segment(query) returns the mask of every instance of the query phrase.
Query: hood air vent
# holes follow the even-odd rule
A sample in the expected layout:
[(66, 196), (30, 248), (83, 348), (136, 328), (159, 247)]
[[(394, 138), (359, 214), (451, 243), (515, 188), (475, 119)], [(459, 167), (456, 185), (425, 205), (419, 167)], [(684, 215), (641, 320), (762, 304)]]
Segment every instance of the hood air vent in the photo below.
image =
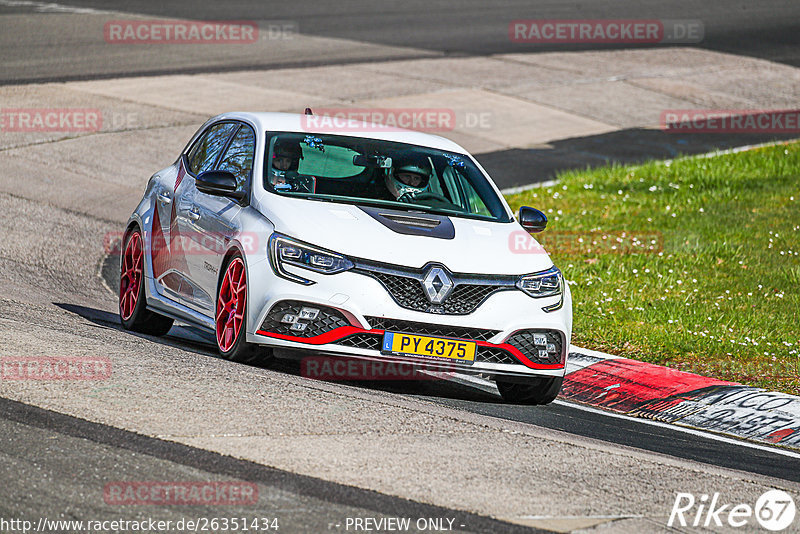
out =
[(421, 236), (450, 240), (455, 237), (455, 228), (452, 221), (446, 216), (435, 214), (419, 213), (366, 206), (357, 207), (387, 228), (399, 234)]
[(414, 226), (428, 229), (432, 229), (440, 225), (441, 221), (437, 219), (432, 219), (420, 216), (400, 215), (393, 213), (380, 213), (379, 215), (394, 222), (408, 226)]

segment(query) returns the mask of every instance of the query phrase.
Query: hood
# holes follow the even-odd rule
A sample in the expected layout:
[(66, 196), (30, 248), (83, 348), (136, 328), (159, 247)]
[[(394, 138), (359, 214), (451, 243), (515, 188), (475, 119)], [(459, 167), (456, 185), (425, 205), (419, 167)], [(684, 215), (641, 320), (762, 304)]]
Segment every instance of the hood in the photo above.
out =
[(415, 268), (419, 268), (430, 262), (441, 263), (452, 272), (475, 274), (524, 274), (547, 269), (553, 265), (548, 255), (538, 244), (517, 222), (500, 223), (455, 217), (439, 217), (447, 227), (452, 223), (452, 230), (439, 236), (413, 234), (426, 232), (403, 232), (402, 225), (381, 222), (374, 212), (397, 213), (420, 217), (434, 217), (420, 212), (406, 212), (387, 209), (365, 208), (374, 214), (354, 205), (276, 196), (271, 198), (267, 209), (269, 218), (280, 233), (347, 256)]

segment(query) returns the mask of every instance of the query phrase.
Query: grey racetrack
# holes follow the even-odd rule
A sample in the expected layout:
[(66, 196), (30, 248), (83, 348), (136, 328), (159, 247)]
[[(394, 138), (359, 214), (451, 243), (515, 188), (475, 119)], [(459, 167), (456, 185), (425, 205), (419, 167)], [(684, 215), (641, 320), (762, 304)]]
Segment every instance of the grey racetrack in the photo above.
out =
[[(112, 360), (113, 379), (95, 383), (48, 383), (0, 381), (0, 517), (88, 519), (272, 514), (281, 520), (284, 532), (344, 532), (347, 517), (449, 517), (464, 532), (586, 531), (591, 532), (670, 532), (665, 523), (676, 492), (723, 492), (731, 502), (752, 502), (768, 488), (780, 487), (800, 496), (800, 454), (620, 418), (561, 402), (538, 408), (502, 404), (497, 393), (455, 382), (327, 383), (302, 378), (296, 363), (281, 360), (266, 368), (233, 364), (216, 357), (213, 342), (189, 327), (177, 326), (163, 339), (124, 332), (116, 315), (117, 258), (103, 248), (119, 233), (151, 173), (170, 163), (203, 115), (162, 101), (151, 105), (127, 100), (126, 89), (65, 87), (62, 82), (203, 73), (216, 82), (243, 92), (254, 87), (214, 78), (216, 74), (334, 65), (386, 64), (404, 60), (611, 49), (612, 45), (534, 46), (509, 41), (508, 22), (517, 19), (675, 19), (703, 21), (705, 36), (696, 48), (775, 62), (775, 69), (800, 66), (800, 3), (774, 0), (759, 2), (622, 1), (618, 2), (373, 2), (364, 0), (335, 2), (46, 2), (0, 0), (0, 87), (7, 100), (0, 107), (22, 107), (28, 102), (64, 101), (139, 113), (140, 126), (73, 136), (2, 134), (0, 153), (0, 356), (102, 356)], [(620, 127), (612, 131), (550, 140), (540, 146), (481, 151), (478, 158), (503, 188), (552, 178), (561, 170), (613, 162), (634, 162), (794, 137), (774, 134), (672, 135), (650, 128)], [(296, 40), (263, 45), (257, 55), (245, 47), (139, 47), (104, 43), (101, 28), (110, 19), (157, 19), (288, 21), (300, 30)], [(261, 497), (255, 508), (111, 506), (103, 501), (103, 485), (118, 480), (248, 480), (258, 485)], [(788, 78), (782, 86), (789, 96), (795, 83)]]

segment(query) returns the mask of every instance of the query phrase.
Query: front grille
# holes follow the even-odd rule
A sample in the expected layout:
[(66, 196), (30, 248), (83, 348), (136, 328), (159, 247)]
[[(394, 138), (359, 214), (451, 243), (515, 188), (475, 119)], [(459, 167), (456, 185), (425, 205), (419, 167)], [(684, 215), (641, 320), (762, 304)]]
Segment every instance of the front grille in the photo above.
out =
[(513, 289), (513, 285), (459, 283), (454, 275), (455, 286), (449, 296), (440, 304), (432, 304), (426, 296), (419, 278), (373, 270), (359, 270), (364, 274), (371, 276), (378, 280), (401, 307), (417, 311), (449, 315), (466, 315), (472, 313), (484, 300), (497, 291)]
[[(323, 334), (331, 330), (344, 326), (351, 325), (340, 312), (332, 308), (298, 301), (279, 301), (271, 308), (261, 326), (260, 330), (280, 334), (306, 338)], [(303, 309), (308, 310), (316, 310), (317, 314), (314, 318), (300, 317)]]
[(493, 293), (500, 290), (497, 286), (466, 284), (456, 286), (451, 294), (443, 304), (447, 314), (464, 315), (471, 313), (489, 296)]
[(367, 316), (366, 318), (372, 328), (381, 330), (402, 332), (422, 335), (458, 338), (481, 341), (487, 341), (499, 333), (499, 331), (486, 329), (452, 326), (425, 323), (384, 318)]
[(402, 307), (414, 310), (425, 311), (431, 304), (426, 297), (422, 287), (418, 280), (411, 278), (379, 272), (368, 273), (376, 278), (386, 289), (397, 303)]
[(547, 330), (523, 330), (512, 335), (506, 342), (516, 348), (533, 362), (540, 364), (557, 364), (561, 363), (563, 346), (561, 333), (557, 331)]
[(376, 334), (358, 333), (360, 334), (354, 334), (337, 341), (336, 344), (351, 347), (373, 350), (380, 350), (382, 341), (382, 335)]
[(507, 351), (501, 348), (493, 347), (478, 347), (475, 360), (477, 362), (504, 364), (519, 364), (519, 362)]

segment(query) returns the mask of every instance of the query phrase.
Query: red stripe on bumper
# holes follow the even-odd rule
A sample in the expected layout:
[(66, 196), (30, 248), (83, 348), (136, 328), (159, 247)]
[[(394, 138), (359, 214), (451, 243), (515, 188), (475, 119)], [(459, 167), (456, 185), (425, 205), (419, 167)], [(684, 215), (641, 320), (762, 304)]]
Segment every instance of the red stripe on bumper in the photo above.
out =
[[(383, 335), (385, 331), (376, 329), (366, 330), (362, 328), (350, 326), (342, 326), (320, 335), (309, 337), (300, 337), (281, 334), (258, 330), (256, 334), (278, 339), (302, 343), (312, 345), (322, 345), (331, 343), (335, 343), (353, 334), (360, 333)], [(564, 368), (564, 364), (538, 364), (533, 362), (513, 346), (505, 343), (500, 344), (496, 344), (480, 341), (474, 341), (477, 345), (481, 347), (497, 348), (505, 350), (513, 355), (521, 363), (527, 367), (539, 370), (555, 370)], [(473, 341), (468, 339), (458, 338), (467, 341)]]
[(318, 336), (304, 337), (293, 336), (258, 330), (256, 334), (278, 339), (297, 342), (314, 345), (321, 345), (335, 342), (355, 333), (383, 333), (382, 331), (366, 330), (361, 328), (350, 326), (344, 326), (336, 328)]

